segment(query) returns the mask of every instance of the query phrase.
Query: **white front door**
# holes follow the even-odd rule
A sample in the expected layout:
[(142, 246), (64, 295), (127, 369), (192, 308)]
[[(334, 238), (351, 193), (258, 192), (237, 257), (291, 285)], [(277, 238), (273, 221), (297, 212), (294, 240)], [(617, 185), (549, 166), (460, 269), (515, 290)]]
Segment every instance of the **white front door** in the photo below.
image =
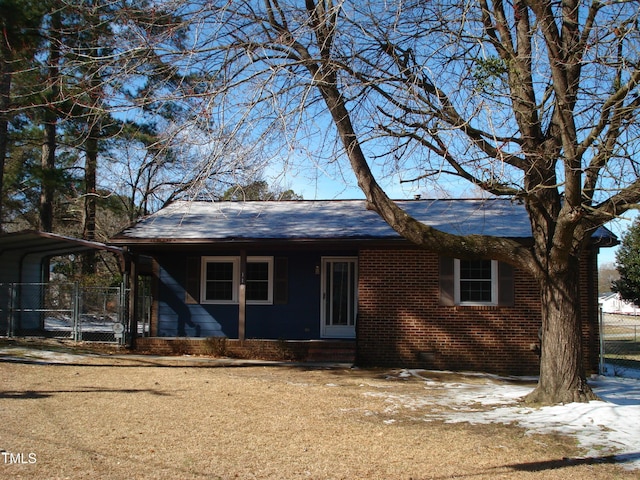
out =
[(321, 300), (321, 332), (323, 338), (355, 338), (355, 326), (357, 310), (357, 257), (323, 257), (322, 262), (322, 276), (321, 281), (322, 285)]

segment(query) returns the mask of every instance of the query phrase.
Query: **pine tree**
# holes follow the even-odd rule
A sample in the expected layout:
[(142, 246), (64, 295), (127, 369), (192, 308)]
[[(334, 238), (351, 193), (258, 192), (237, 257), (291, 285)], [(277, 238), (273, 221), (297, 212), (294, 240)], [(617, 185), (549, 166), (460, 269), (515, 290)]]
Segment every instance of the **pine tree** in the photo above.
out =
[(3, 228), (2, 215), (2, 206), (5, 195), (4, 182), (5, 163), (9, 144), (9, 124), (11, 120), (11, 89), (13, 76), (35, 53), (36, 47), (40, 40), (37, 31), (42, 21), (47, 1), (19, 0), (4, 0), (0, 5), (0, 232)]
[(612, 282), (612, 290), (620, 294), (623, 299), (631, 301), (636, 305), (640, 307), (640, 220), (636, 219), (629, 229), (624, 235), (619, 249), (616, 254), (617, 269), (620, 275), (620, 279)]

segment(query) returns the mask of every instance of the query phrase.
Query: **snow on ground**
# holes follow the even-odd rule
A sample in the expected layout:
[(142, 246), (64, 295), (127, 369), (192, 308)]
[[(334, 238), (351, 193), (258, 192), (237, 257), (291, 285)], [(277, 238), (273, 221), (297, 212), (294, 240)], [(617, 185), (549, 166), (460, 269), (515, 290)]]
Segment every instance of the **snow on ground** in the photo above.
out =
[(620, 377), (636, 379), (640, 379), (640, 370), (622, 367), (617, 365), (605, 364), (603, 370), (603, 374), (607, 376), (616, 376)]
[(0, 350), (0, 358), (2, 361), (17, 362), (27, 361), (37, 364), (59, 364), (79, 362), (84, 356), (79, 355), (54, 351), (21, 347), (2, 347)]
[(559, 433), (574, 436), (585, 451), (585, 456), (595, 459), (614, 456), (615, 460), (630, 469), (640, 469), (640, 371), (625, 371), (629, 378), (601, 376), (593, 376), (589, 382), (596, 393), (602, 400), (585, 403), (575, 403), (538, 408), (524, 407), (517, 401), (532, 390), (532, 383), (524, 384), (521, 378), (516, 379), (502, 378), (490, 375), (469, 374), (470, 381), (440, 382), (429, 377), (431, 373), (437, 379), (436, 372), (417, 370), (404, 370), (401, 375), (410, 375), (425, 381), (425, 391), (441, 390), (446, 391), (446, 395), (427, 394), (423, 397), (396, 395), (392, 392), (372, 392), (368, 394), (383, 397), (390, 405), (388, 412), (403, 408), (415, 409), (427, 405), (438, 405), (443, 408), (424, 417), (424, 421), (441, 420), (452, 423), (467, 422), (475, 424), (492, 423), (514, 424), (526, 429), (529, 434)]

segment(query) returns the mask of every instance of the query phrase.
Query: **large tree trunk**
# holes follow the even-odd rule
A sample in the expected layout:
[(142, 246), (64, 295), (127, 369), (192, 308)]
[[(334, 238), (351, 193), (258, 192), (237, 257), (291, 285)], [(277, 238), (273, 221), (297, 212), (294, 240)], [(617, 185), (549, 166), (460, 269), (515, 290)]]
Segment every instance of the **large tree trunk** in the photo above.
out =
[(598, 398), (586, 383), (583, 365), (581, 325), (579, 262), (575, 259), (569, 261), (563, 269), (554, 268), (554, 273), (544, 275), (539, 279), (542, 305), (541, 350), (540, 378), (536, 389), (525, 398), (526, 403), (543, 404), (550, 404), (591, 401)]
[(4, 189), (3, 190), (5, 160), (6, 160), (8, 144), (8, 132), (9, 114), (8, 114), (10, 99), (11, 75), (9, 67), (4, 58), (0, 58), (0, 234), (3, 230), (2, 213), (2, 209)]
[[(97, 190), (96, 179), (98, 148), (98, 134), (99, 136), (98, 120), (92, 116), (90, 118), (89, 133), (86, 141), (85, 178), (85, 187), (83, 225), (83, 239), (91, 241), (96, 241), (96, 192)], [(82, 258), (82, 274), (96, 274), (96, 252), (92, 250), (85, 253)]]
[(44, 139), (42, 147), (41, 163), (42, 173), (42, 180), (39, 211), (40, 211), (40, 230), (47, 232), (53, 232), (53, 219), (54, 215), (53, 206), (53, 202), (55, 189), (54, 178), (55, 171), (56, 139), (56, 120), (53, 116), (45, 123), (44, 130)]
[(56, 103), (60, 98), (59, 79), (59, 70), (60, 52), (59, 48), (61, 24), (60, 11), (52, 13), (51, 22), (51, 43), (49, 51), (47, 87), (48, 87), (48, 99), (50, 103), (45, 109), (44, 128), (44, 138), (42, 147), (41, 162), (42, 171), (40, 203), (40, 229), (46, 232), (53, 232), (53, 203), (56, 186), (55, 181), (55, 165), (57, 141), (57, 122)]

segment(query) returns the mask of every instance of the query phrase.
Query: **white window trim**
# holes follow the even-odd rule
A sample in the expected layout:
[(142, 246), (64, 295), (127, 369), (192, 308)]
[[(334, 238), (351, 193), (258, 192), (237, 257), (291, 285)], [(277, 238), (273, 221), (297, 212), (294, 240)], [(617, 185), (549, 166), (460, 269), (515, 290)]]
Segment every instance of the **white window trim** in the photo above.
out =
[(466, 301), (462, 302), (460, 299), (460, 259), (454, 259), (454, 300), (456, 305), (478, 306), (487, 305), (498, 305), (498, 260), (491, 260), (491, 301), (489, 302)]
[(272, 256), (251, 256), (247, 258), (247, 263), (268, 263), (268, 296), (267, 300), (247, 300), (247, 304), (256, 305), (273, 305), (274, 277), (274, 260)]
[[(233, 305), (239, 303), (240, 278), (240, 256), (202, 256), (201, 261), (200, 292), (201, 304), (220, 304)], [(206, 298), (206, 279), (207, 269), (206, 267), (208, 263), (233, 263), (232, 296), (232, 300), (215, 300)], [(273, 304), (274, 277), (274, 261), (272, 256), (249, 256), (246, 263), (256, 263), (260, 262), (268, 264), (268, 299), (259, 301), (253, 300), (247, 300), (247, 305), (269, 305)]]
[[(200, 280), (201, 302), (203, 304), (237, 304), (238, 302), (240, 259), (239, 257), (224, 256), (207, 256), (201, 258), (201, 276)], [(207, 277), (207, 263), (233, 263), (232, 288), (232, 300), (223, 300), (207, 299), (206, 295)]]
[[(358, 284), (359, 264), (357, 256), (321, 256), (322, 273), (321, 282), (320, 309), (321, 313), (320, 318), (321, 327), (320, 329), (322, 338), (355, 338), (355, 332), (358, 315), (358, 307), (359, 303), (358, 296)], [(354, 265), (353, 275), (354, 282), (352, 318), (353, 325), (326, 325), (325, 321), (326, 311), (326, 305), (325, 301), (327, 293), (326, 288), (327, 264), (333, 262), (352, 262)]]

